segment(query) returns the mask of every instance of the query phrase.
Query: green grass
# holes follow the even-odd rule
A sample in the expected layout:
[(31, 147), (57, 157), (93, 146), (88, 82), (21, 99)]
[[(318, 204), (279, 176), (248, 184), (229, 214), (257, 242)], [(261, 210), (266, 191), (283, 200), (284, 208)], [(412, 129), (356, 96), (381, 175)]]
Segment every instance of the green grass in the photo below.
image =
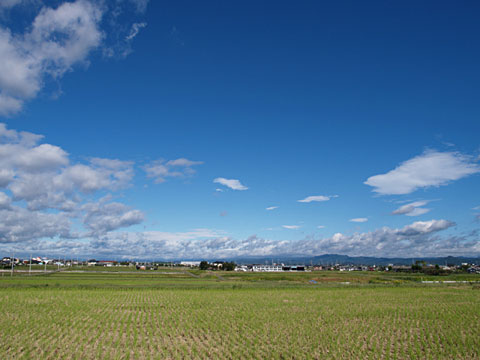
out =
[[(277, 274), (221, 273), (223, 280), (208, 272), (194, 272), (194, 277), (185, 272), (169, 273), (143, 271), (131, 274), (123, 272), (53, 273), (48, 275), (0, 277), (0, 352), (4, 358), (85, 359), (114, 359), (147, 358), (170, 359), (342, 359), (480, 359), (480, 286), (476, 284), (423, 284), (404, 274), (318, 272)], [(466, 276), (471, 281), (480, 280), (478, 276)], [(310, 284), (311, 279), (318, 279), (317, 284)]]

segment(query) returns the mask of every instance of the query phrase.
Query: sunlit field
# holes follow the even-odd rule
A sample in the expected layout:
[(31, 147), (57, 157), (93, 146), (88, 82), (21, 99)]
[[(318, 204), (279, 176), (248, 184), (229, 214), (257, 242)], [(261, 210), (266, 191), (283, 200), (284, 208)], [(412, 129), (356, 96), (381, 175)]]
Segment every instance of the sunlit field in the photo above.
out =
[(0, 319), (0, 352), (7, 358), (137, 359), (142, 358), (175, 359), (206, 358), (247, 359), (412, 359), (480, 359), (480, 288), (478, 275), (463, 275), (448, 278), (468, 283), (422, 284), (416, 276), (395, 274), (322, 272), (265, 274), (261, 273), (221, 273), (180, 270), (165, 271), (121, 272), (62, 272), (43, 275), (3, 275), (0, 279), (0, 304), (3, 315)]

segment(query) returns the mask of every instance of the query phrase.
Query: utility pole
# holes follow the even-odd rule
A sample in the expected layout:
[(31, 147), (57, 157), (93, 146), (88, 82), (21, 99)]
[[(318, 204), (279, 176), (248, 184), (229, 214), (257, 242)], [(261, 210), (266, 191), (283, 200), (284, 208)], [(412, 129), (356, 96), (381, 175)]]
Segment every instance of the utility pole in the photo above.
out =
[(11, 276), (13, 276), (14, 266), (14, 254), (12, 254), (11, 261)]
[(31, 268), (32, 262), (31, 264), (32, 259), (32, 255), (30, 253), (29, 268), (29, 275), (31, 275)]

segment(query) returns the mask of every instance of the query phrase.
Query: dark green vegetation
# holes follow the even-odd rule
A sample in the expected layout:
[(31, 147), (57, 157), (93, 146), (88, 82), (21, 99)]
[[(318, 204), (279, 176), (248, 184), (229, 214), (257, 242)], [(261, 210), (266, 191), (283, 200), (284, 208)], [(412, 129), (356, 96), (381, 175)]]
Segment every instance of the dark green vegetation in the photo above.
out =
[(7, 358), (66, 358), (87, 359), (160, 358), (189, 358), (266, 359), (270, 358), (353, 359), (425, 359), (480, 359), (480, 282), (480, 276), (464, 274), (431, 279), (447, 281), (468, 281), (467, 283), (423, 284), (421, 280), (429, 280), (422, 274), (397, 274), (358, 272), (252, 273), (212, 272), (164, 268), (160, 271), (57, 272), (49, 274), (0, 276), (0, 352)]

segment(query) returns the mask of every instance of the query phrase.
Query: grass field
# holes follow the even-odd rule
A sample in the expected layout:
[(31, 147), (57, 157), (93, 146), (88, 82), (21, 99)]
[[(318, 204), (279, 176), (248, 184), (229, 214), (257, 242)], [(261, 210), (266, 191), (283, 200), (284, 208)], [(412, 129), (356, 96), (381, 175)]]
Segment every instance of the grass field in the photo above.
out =
[(478, 275), (456, 275), (447, 280), (467, 280), (473, 283), (443, 284), (422, 284), (418, 275), (367, 273), (318, 272), (295, 274), (288, 273), (272, 274), (190, 272), (178, 269), (174, 271), (136, 272), (64, 272), (26, 276), (0, 276), (0, 352), (4, 358), (81, 359), (191, 359), (250, 359), (480, 359), (480, 288)]

